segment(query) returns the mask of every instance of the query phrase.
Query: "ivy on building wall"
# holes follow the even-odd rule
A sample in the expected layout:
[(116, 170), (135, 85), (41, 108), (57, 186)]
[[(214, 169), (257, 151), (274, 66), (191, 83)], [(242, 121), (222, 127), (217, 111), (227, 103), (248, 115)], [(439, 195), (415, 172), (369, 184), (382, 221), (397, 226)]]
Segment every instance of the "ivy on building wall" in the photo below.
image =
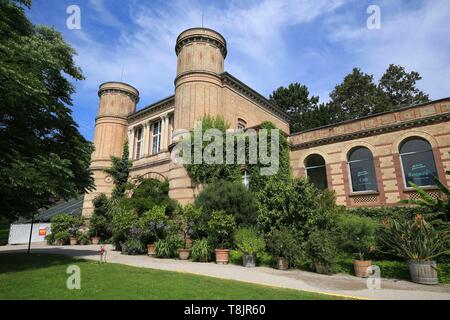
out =
[[(229, 147), (232, 145), (234, 152), (233, 161), (230, 165), (226, 159), (227, 139), (227, 131), (231, 126), (221, 117), (212, 117), (207, 115), (196, 125), (189, 138), (185, 140), (186, 145), (184, 150), (190, 150), (191, 162), (186, 164), (185, 167), (193, 182), (197, 184), (207, 184), (216, 182), (221, 180), (232, 181), (237, 181), (242, 179), (242, 175), (246, 171), (250, 178), (249, 187), (253, 192), (262, 188), (268, 180), (268, 176), (261, 174), (261, 169), (269, 166), (265, 161), (261, 161), (260, 152), (261, 143), (260, 139), (266, 139), (265, 136), (256, 135), (256, 145), (250, 142), (250, 135), (246, 132), (241, 132), (235, 133), (232, 142), (228, 138)], [(271, 178), (282, 179), (289, 179), (291, 176), (289, 158), (289, 148), (287, 139), (281, 132), (278, 136), (278, 169)], [(270, 122), (264, 122), (260, 125), (260, 129), (267, 129), (267, 157), (272, 157), (272, 129), (278, 129)], [(217, 136), (210, 138), (201, 139), (201, 143), (195, 142), (195, 135), (205, 137), (205, 133), (210, 129), (216, 130)], [(205, 154), (216, 158), (222, 157), (223, 161), (214, 163), (207, 163), (204, 158)], [(245, 160), (237, 162), (237, 159), (242, 156), (242, 150), (238, 147), (242, 142), (245, 147)], [(195, 153), (203, 155), (199, 164), (195, 163), (194, 159)], [(252, 154), (257, 156), (256, 161), (250, 161)], [(214, 141), (218, 136), (222, 137), (221, 141)], [(215, 148), (211, 148), (214, 143)]]

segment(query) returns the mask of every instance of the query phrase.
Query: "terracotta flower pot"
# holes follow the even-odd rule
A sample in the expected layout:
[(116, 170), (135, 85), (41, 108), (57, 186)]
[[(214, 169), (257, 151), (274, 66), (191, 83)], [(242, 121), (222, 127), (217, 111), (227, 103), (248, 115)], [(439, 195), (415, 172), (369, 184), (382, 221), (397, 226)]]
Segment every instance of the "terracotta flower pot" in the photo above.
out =
[(56, 240), (55, 243), (56, 246), (63, 246), (64, 245), (64, 241), (62, 240)]
[(314, 265), (315, 271), (320, 274), (329, 274), (330, 272), (329, 273), (329, 269), (328, 267), (323, 265), (320, 263), (315, 262)]
[(100, 237), (93, 237), (92, 236), (91, 241), (93, 245), (98, 245), (100, 240)]
[(186, 249), (182, 248), (184, 249), (178, 249), (179, 257), (180, 260), (188, 260), (190, 253), (191, 250), (190, 249)]
[(78, 244), (78, 240), (77, 237), (70, 237), (70, 245), (76, 245)]
[(215, 249), (216, 263), (219, 264), (228, 264), (229, 258), (230, 249)]
[(287, 258), (281, 257), (279, 257), (278, 260), (278, 269), (281, 270), (287, 270), (288, 268), (288, 263), (286, 259)]
[(361, 277), (364, 278), (369, 277), (368, 266), (369, 268), (372, 264), (371, 260), (353, 260), (355, 274), (357, 277)]
[(154, 256), (155, 254), (155, 245), (153, 244), (147, 244), (147, 254), (150, 256)]

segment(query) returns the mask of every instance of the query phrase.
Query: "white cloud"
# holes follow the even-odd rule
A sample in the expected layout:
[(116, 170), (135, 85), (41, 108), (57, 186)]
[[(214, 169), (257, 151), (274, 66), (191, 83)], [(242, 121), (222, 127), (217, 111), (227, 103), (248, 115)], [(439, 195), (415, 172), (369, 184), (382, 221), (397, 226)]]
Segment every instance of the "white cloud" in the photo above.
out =
[(102, 82), (112, 80), (119, 80), (124, 67), (124, 75), (122, 80), (136, 86), (141, 92), (143, 104), (154, 102), (145, 99), (165, 96), (173, 93), (173, 80), (175, 76), (176, 59), (174, 51), (175, 40), (179, 33), (187, 28), (200, 25), (203, 9), (205, 26), (219, 31), (226, 37), (230, 50), (234, 55), (226, 64), (226, 68), (256, 89), (275, 86), (261, 76), (261, 70), (276, 70), (278, 62), (287, 56), (283, 34), (285, 29), (299, 24), (311, 22), (320, 16), (331, 12), (343, 4), (342, 0), (329, 1), (325, 0), (253, 1), (231, 1), (223, 8), (192, 1), (173, 1), (159, 7), (140, 2), (133, 2), (123, 10), (128, 10), (133, 25), (124, 27), (122, 22), (113, 14), (102, 0), (90, 0), (90, 4), (96, 13), (95, 21), (116, 29), (119, 36), (107, 43), (95, 43), (94, 34), (80, 34), (74, 44), (79, 54), (78, 60), (88, 80), (81, 84), (83, 88), (93, 90)]
[(434, 0), (432, 1), (423, 1), (422, 6), (411, 9), (404, 3), (403, 8), (397, 3), (393, 4), (389, 0), (381, 3), (381, 30), (369, 30), (360, 21), (356, 22), (348, 16), (335, 17), (335, 21), (330, 21), (331, 40), (343, 44), (348, 52), (354, 55), (355, 63), (363, 68), (366, 72), (375, 74), (379, 78), (390, 63), (398, 64), (405, 66), (407, 70), (414, 70), (419, 72), (423, 78), (418, 84), (420, 88), (430, 94), (431, 99), (437, 99), (450, 96), (450, 28), (447, 23), (450, 19), (450, 2), (446, 0)]

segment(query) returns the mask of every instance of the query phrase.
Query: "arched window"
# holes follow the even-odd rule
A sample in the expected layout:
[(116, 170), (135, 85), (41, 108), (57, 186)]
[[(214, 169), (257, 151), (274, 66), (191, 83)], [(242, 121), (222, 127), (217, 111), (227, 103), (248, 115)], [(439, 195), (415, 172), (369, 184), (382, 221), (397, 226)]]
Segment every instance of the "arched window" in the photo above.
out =
[(247, 125), (246, 121), (240, 118), (238, 118), (237, 127), (238, 130), (245, 130), (247, 126)]
[(317, 154), (312, 154), (305, 159), (305, 164), (306, 174), (309, 179), (319, 190), (323, 190), (327, 188), (327, 177), (325, 159), (324, 161), (323, 157)]
[(403, 172), (406, 187), (411, 187), (408, 182), (412, 182), (420, 186), (435, 186), (434, 176), (435, 178), (437, 176), (437, 172), (434, 158), (431, 146), (429, 142), (421, 138), (413, 137), (415, 138), (410, 138), (402, 142), (399, 149)]
[(368, 148), (362, 147), (356, 147), (350, 151), (348, 158), (351, 180), (352, 188), (353, 192), (378, 191), (377, 184), (376, 176), (374, 166), (373, 157), (371, 152)]

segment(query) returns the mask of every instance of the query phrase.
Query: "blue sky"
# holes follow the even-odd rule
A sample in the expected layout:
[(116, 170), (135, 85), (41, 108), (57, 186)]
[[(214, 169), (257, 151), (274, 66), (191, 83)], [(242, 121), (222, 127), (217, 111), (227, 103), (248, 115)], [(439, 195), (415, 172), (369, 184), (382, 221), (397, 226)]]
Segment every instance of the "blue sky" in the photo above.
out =
[[(176, 59), (174, 48), (176, 37), (185, 29), (201, 25), (203, 12), (205, 27), (215, 29), (226, 37), (228, 44), (228, 53), (224, 69), (267, 97), (278, 86), (286, 86), (292, 82), (299, 82), (308, 86), (312, 94), (319, 95), (322, 101), (327, 101), (329, 92), (355, 67), (359, 67), (366, 73), (374, 74), (377, 81), (390, 63), (401, 64), (409, 70), (417, 70), (423, 77), (418, 87), (428, 93), (433, 100), (450, 96), (450, 0), (388, 0), (382, 1), (348, 0), (218, 1), (191, 0), (187, 1), (111, 0), (34, 0), (28, 15), (33, 22), (54, 26), (77, 51), (76, 63), (82, 68), (86, 80), (75, 83), (77, 92), (74, 96), (73, 114), (80, 127), (81, 134), (93, 141), (94, 125), (98, 101), (97, 92), (99, 84), (106, 81), (121, 80), (122, 68), (124, 72), (122, 80), (138, 88), (141, 94), (138, 109), (172, 94), (176, 67)], [(81, 30), (69, 30), (66, 26), (67, 15), (66, 8), (70, 5), (78, 5), (81, 10)], [(369, 5), (379, 5), (381, 12), (381, 30), (368, 30), (366, 23), (369, 15), (366, 11)]]

